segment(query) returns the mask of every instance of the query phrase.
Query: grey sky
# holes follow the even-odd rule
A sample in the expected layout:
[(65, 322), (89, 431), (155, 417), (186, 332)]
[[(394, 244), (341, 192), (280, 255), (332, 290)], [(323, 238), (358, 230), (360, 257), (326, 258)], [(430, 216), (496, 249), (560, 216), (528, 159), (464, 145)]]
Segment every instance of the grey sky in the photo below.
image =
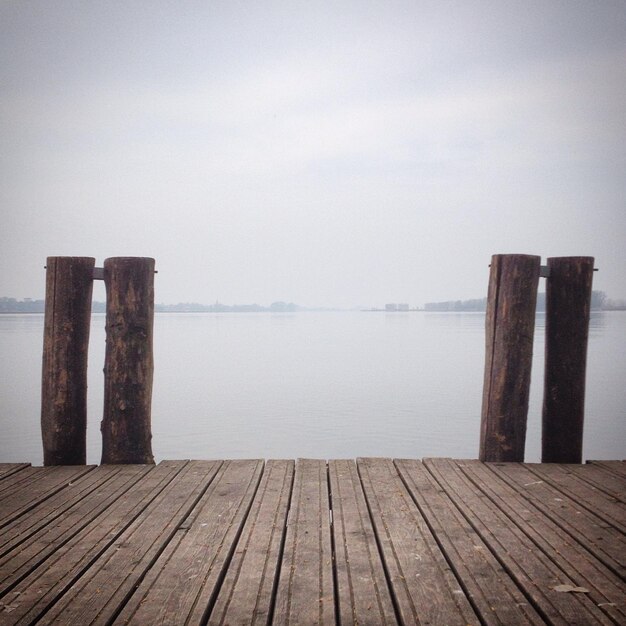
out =
[(520, 252), (547, 256), (592, 255), (600, 269), (593, 286), (616, 298), (626, 296), (626, 5), (623, 1), (415, 2), (277, 2), (0, 0), (0, 296), (43, 297), (46, 255), (94, 255), (99, 266), (108, 255), (155, 256), (157, 263), (157, 300), (267, 304), (278, 299), (323, 306), (381, 305), (389, 301), (423, 302), (485, 295), (491, 253)]

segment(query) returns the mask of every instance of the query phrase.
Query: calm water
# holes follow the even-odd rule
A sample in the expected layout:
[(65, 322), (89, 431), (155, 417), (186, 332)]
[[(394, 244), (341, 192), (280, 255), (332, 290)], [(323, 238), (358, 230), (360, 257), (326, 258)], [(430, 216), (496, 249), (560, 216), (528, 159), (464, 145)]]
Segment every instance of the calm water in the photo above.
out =
[[(331, 458), (366, 456), (424, 457), (428, 456), (477, 457), (484, 358), (484, 315), (471, 313), (379, 313), (339, 312), (283, 314), (157, 314), (155, 320), (155, 370), (153, 404), (153, 448), (157, 461), (166, 458), (318, 457)], [(39, 423), (43, 315), (1, 315), (0, 320), (0, 461), (42, 462)], [(592, 316), (589, 349), (584, 458), (626, 458), (626, 313), (600, 311)], [(88, 462), (100, 462), (99, 425), (103, 401), (104, 315), (94, 315), (91, 332), (89, 383)], [(539, 461), (544, 329), (544, 317), (538, 315), (526, 454), (528, 461)]]

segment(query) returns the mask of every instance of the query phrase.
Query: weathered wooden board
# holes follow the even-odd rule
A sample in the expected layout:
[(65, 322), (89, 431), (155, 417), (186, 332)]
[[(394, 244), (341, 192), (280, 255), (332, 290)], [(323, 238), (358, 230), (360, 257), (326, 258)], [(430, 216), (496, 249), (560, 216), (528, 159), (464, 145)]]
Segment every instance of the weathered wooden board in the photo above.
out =
[(565, 494), (579, 503), (581, 507), (585, 508), (600, 517), (623, 533), (626, 533), (626, 505), (615, 498), (609, 496), (603, 491), (596, 488), (581, 478), (579, 474), (569, 471), (566, 466), (551, 464), (529, 464), (528, 468), (541, 479), (553, 485)]
[(34, 468), (21, 464), (0, 465), (9, 472), (0, 481), (0, 518), (5, 517), (0, 534), (0, 626), (19, 624), (203, 624), (216, 625), (327, 624), (331, 626), (480, 624), (484, 626), (626, 624), (625, 537), (620, 520), (626, 478), (620, 463), (606, 462), (575, 466), (480, 462), (476, 461), (363, 459), (358, 461), (258, 461), (164, 461), (157, 465), (119, 465)]
[[(5, 546), (4, 553), (0, 560), (0, 592), (11, 588), (68, 542), (84, 528), (98, 518), (102, 512), (119, 498), (139, 479), (150, 470), (144, 466), (119, 467), (110, 480), (98, 483), (89, 482), (94, 489), (86, 494), (83, 488), (71, 499), (71, 506), (53, 516), (52, 513), (45, 517), (46, 524), (38, 524), (38, 530), (23, 528), (34, 517), (38, 517), (50, 509), (52, 504), (65, 499), (60, 497), (52, 501), (46, 501), (19, 520), (22, 524), (14, 524), (9, 530), (10, 543)], [(102, 472), (99, 468), (82, 478), (89, 478), (108, 473), (105, 467)], [(69, 486), (63, 493), (70, 492), (74, 489)]]
[(626, 488), (624, 476), (620, 476), (614, 473), (608, 468), (594, 463), (585, 465), (571, 464), (562, 466), (568, 471), (573, 473), (583, 480), (589, 483), (595, 488), (607, 494), (611, 498), (626, 504)]
[[(110, 481), (98, 490), (104, 506), (102, 513), (73, 536), (69, 530), (65, 542), (59, 541), (55, 552), (50, 555), (14, 586), (3, 601), (12, 608), (6, 622), (1, 623), (31, 623), (42, 616), (52, 605), (68, 592), (77, 581), (88, 572), (92, 564), (112, 546), (117, 549), (120, 537), (130, 524), (136, 520), (146, 511), (148, 506), (181, 471), (187, 462), (163, 462), (122, 494), (115, 490), (115, 483)], [(57, 522), (63, 524), (62, 519)]]
[(6, 525), (51, 496), (60, 491), (83, 475), (93, 470), (94, 466), (59, 466), (44, 468), (29, 468), (22, 471), (2, 483), (9, 481), (13, 483), (0, 494), (1, 499), (0, 510), (0, 527)]
[(471, 606), (460, 583), (451, 570), (426, 522), (409, 495), (390, 459), (358, 459), (358, 468), (392, 590), (395, 597), (400, 620), (405, 624), (442, 624), (463, 626), (480, 623)]
[[(551, 624), (566, 626), (589, 624), (611, 624), (615, 622), (584, 593), (562, 593), (557, 591), (561, 585), (578, 586), (570, 573), (559, 568), (514, 522), (501, 508), (488, 497), (483, 484), (470, 480), (463, 470), (465, 463), (442, 459), (428, 459), (423, 461), (442, 488), (446, 491), (469, 522), (538, 612)], [(506, 504), (500, 499), (500, 505)], [(518, 509), (518, 514), (525, 512)]]
[[(537, 479), (537, 475), (526, 466), (515, 464), (481, 466), (475, 463), (467, 463), (473, 474), (483, 477), (486, 471), (491, 470), (526, 500), (532, 504), (532, 519), (541, 525), (538, 530), (540, 538), (549, 541), (548, 537), (558, 532), (554, 525), (571, 537), (563, 539), (569, 544), (573, 540), (579, 543), (578, 551), (582, 547), (585, 554), (590, 553), (619, 576), (626, 578), (626, 537), (618, 530), (546, 481)], [(596, 567), (588, 574), (593, 580), (600, 581), (604, 577)], [(551, 544), (556, 548), (559, 543), (555, 538)], [(576, 561), (582, 559), (586, 561), (587, 557), (580, 556)], [(523, 501), (519, 501), (520, 506), (524, 506)]]
[[(576, 586), (587, 589), (591, 599), (619, 623), (626, 622), (626, 612), (622, 602), (626, 595), (626, 587), (615, 575), (616, 571), (599, 561), (598, 557), (602, 552), (601, 520), (589, 520), (585, 510), (579, 511), (573, 502), (567, 502), (567, 497), (542, 481), (532, 480), (534, 475), (523, 466), (515, 464), (481, 464), (477, 462), (468, 461), (462, 463), (464, 473), (475, 483), (481, 485), (481, 489), (544, 554), (573, 580)], [(580, 524), (589, 534), (587, 541), (576, 528)], [(621, 539), (617, 536), (604, 534), (604, 538), (609, 542)], [(493, 481), (493, 473), (504, 480)], [(512, 482), (508, 476), (516, 476)], [(571, 522), (564, 525), (569, 517)]]
[[(25, 514), (18, 517), (13, 521), (4, 526), (0, 535), (0, 557), (5, 555), (11, 550), (28, 542), (33, 535), (43, 528), (55, 524), (55, 520), (60, 516), (65, 514), (74, 506), (121, 472), (124, 466), (101, 466), (75, 480), (52, 498), (42, 501)], [(100, 491), (93, 495), (98, 499)]]
[(354, 461), (329, 461), (329, 472), (332, 503), (336, 577), (336, 600), (340, 624), (378, 625), (397, 624), (393, 602), (385, 575), (366, 501)]
[(21, 471), (16, 475), (10, 475), (4, 480), (0, 482), (0, 497), (3, 501), (12, 494), (24, 489), (28, 489), (37, 483), (41, 476), (45, 475), (48, 470), (43, 467), (34, 467), (28, 466)]
[(225, 462), (206, 492), (177, 528), (176, 533), (127, 602), (119, 616), (120, 623), (142, 625), (204, 623), (214, 603), (236, 542), (257, 489), (263, 467), (263, 461), (229, 461)]
[(335, 616), (331, 535), (329, 513), (330, 508), (326, 461), (301, 459), (297, 461), (291, 505), (287, 523), (287, 531), (275, 606), (273, 623), (278, 625), (285, 624), (335, 624)]
[(30, 464), (26, 463), (0, 463), (0, 480), (8, 477), (26, 468), (30, 467)]
[(396, 466), (411, 495), (435, 536), (448, 561), (462, 584), (473, 606), (486, 625), (516, 624), (545, 624), (537, 611), (528, 603), (526, 598), (467, 520), (463, 516), (447, 493), (443, 491), (420, 461), (412, 460), (396, 460)]
[(603, 461), (589, 461), (588, 464), (598, 467), (617, 475), (622, 478), (626, 478), (626, 461), (609, 461), (605, 460)]
[(270, 623), (275, 591), (278, 579), (286, 521), (294, 475), (294, 462), (270, 460), (267, 464), (250, 512), (218, 596), (211, 612), (208, 624), (212, 626), (223, 626), (239, 624), (259, 625)]
[[(89, 562), (88, 566), (49, 611), (42, 616), (40, 623), (45, 624), (79, 625), (106, 623), (123, 608), (129, 596), (176, 533), (184, 519), (188, 516), (207, 489), (222, 463), (197, 461), (188, 463), (164, 488), (161, 484), (158, 494), (151, 491), (146, 495), (140, 516), (136, 516), (126, 525), (118, 519), (112, 528), (113, 540)], [(84, 546), (78, 545), (79, 550)]]

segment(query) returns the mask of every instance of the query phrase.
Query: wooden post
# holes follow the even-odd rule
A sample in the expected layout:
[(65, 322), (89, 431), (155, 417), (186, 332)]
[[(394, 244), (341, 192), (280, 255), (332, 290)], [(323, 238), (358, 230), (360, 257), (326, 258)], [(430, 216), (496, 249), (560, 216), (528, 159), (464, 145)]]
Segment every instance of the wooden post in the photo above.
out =
[(524, 454), (531, 371), (537, 290), (540, 268), (540, 257), (527, 255), (493, 255), (489, 282), (486, 321), (486, 350), (479, 457), (481, 461), (524, 461)]
[(542, 434), (542, 462), (571, 463), (582, 463), (586, 361), (594, 262), (594, 257), (563, 257), (548, 259), (548, 275), (546, 283), (546, 339)]
[(104, 411), (101, 427), (103, 439), (102, 464), (154, 463), (151, 445), (151, 404), (153, 372), (154, 258), (117, 257), (104, 260), (104, 277), (107, 294)]
[(87, 367), (92, 297), (94, 258), (86, 257), (47, 257), (46, 288), (42, 377), (41, 419), (44, 465), (78, 465), (86, 463), (87, 388)]

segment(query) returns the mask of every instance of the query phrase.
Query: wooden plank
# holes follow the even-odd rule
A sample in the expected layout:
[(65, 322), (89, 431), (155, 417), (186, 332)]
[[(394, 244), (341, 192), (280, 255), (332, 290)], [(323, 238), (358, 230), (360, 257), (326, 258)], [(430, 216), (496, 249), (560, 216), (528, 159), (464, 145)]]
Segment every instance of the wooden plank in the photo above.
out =
[(440, 624), (455, 625), (480, 624), (458, 580), (455, 577), (428, 526), (407, 491), (390, 459), (358, 459), (357, 464), (363, 487), (395, 601), (399, 619), (404, 624)]
[(339, 622), (343, 624), (375, 625), (398, 624), (379, 551), (356, 466), (354, 461), (329, 461), (329, 470), (333, 523), (332, 527), (335, 551), (335, 564), (337, 584), (336, 594)]
[(42, 466), (36, 467), (28, 466), (18, 473), (9, 476), (4, 480), (0, 482), (0, 503), (11, 494), (16, 493), (29, 488), (30, 485), (38, 480), (39, 475), (43, 474), (48, 470)]
[(30, 463), (0, 463), (0, 480), (8, 477), (26, 468), (30, 467)]
[[(487, 468), (495, 473), (525, 499), (532, 503), (536, 509), (549, 518), (578, 543), (620, 577), (626, 578), (626, 538), (623, 533), (583, 507), (577, 502), (560, 491), (546, 481), (538, 480), (536, 474), (531, 471), (529, 467), (515, 464), (491, 465)], [(597, 571), (591, 575), (594, 580), (603, 579)], [(541, 536), (546, 538), (546, 528), (539, 531)]]
[(291, 505), (287, 525), (287, 532), (275, 607), (273, 624), (335, 624), (331, 537), (329, 514), (330, 509), (326, 461), (301, 459), (297, 461)]
[(269, 623), (278, 576), (294, 473), (294, 461), (269, 460), (266, 464), (264, 473), (245, 525), (208, 622), (210, 626), (240, 624), (260, 625)]
[(85, 474), (93, 470), (95, 466), (57, 466), (45, 468), (30, 468), (36, 470), (31, 473), (30, 469), (24, 470), (15, 475), (16, 479), (25, 473), (24, 479), (16, 480), (12, 488), (0, 494), (0, 527), (4, 526), (26, 513), (38, 504), (62, 490)]
[[(589, 597), (613, 619), (620, 623), (626, 623), (626, 611), (622, 601), (626, 596), (626, 588), (622, 582), (624, 568), (618, 566), (616, 571), (599, 561), (596, 553), (603, 549), (603, 540), (609, 542), (610, 550), (619, 548), (614, 540), (623, 543), (623, 537), (602, 534), (603, 527), (597, 524), (589, 529), (590, 521), (584, 515), (577, 515), (577, 507), (558, 491), (542, 481), (531, 480), (535, 476), (523, 466), (515, 464), (486, 465), (476, 462), (461, 462), (462, 470), (474, 483), (479, 484), (488, 496), (531, 540), (550, 560), (575, 581), (576, 586), (588, 589)], [(581, 538), (584, 528), (590, 535)], [(493, 473), (500, 479), (493, 480)], [(615, 563), (616, 558), (609, 562)]]
[(603, 461), (595, 460), (593, 461), (588, 461), (587, 463), (611, 473), (616, 474), (622, 478), (626, 478), (626, 461)]
[(55, 552), (54, 557), (22, 581), (16, 590), (20, 593), (17, 603), (28, 608), (15, 623), (28, 624), (32, 622), (81, 625), (95, 623), (96, 618), (107, 620), (117, 611), (174, 534), (177, 528), (205, 491), (222, 463), (218, 461), (164, 462), (153, 469), (124, 496), (120, 498), (90, 525), (70, 541)]
[(55, 519), (62, 515), (78, 501), (121, 471), (122, 466), (111, 466), (106, 468), (101, 466), (84, 475), (53, 497), (38, 504), (25, 515), (18, 518), (4, 527), (0, 536), (0, 556), (4, 555), (17, 546), (25, 542), (40, 529), (53, 523)]
[(106, 477), (107, 468), (99, 468), (88, 474), (85, 479), (104, 475), (107, 480), (89, 481), (90, 492), (86, 491), (83, 484), (69, 502), (65, 492), (75, 491), (70, 487), (56, 497), (46, 501), (28, 516), (24, 516), (29, 525), (34, 512), (36, 518), (41, 512), (54, 511), (44, 518), (47, 523), (38, 525), (38, 529), (26, 528), (26, 524), (18, 524), (8, 530), (11, 538), (6, 545), (0, 560), (0, 593), (6, 592), (52, 555), (57, 549), (69, 541), (126, 492), (136, 482), (151, 469), (145, 466), (117, 466), (112, 477)]
[[(196, 624), (205, 623), (219, 589), (259, 483), (264, 462), (258, 460), (225, 462), (207, 491), (180, 526), (167, 547), (154, 564), (119, 615), (118, 623), (144, 625), (191, 623)], [(107, 624), (102, 613), (94, 623)]]
[(616, 499), (611, 497), (579, 478), (576, 474), (557, 464), (528, 464), (527, 467), (540, 479), (546, 481), (577, 502), (582, 507), (601, 518), (616, 528), (622, 533), (626, 533), (626, 505)]
[[(301, 461), (295, 470), (292, 461), (270, 461), (261, 475), (261, 462), (167, 462), (152, 466), (22, 468), (0, 481), (9, 485), (0, 498), (0, 516), (4, 501), (13, 502), (13, 511), (28, 506), (0, 531), (0, 625), (41, 623), (72, 624), (152, 623), (276, 624), (456, 624), (626, 624), (623, 533), (595, 511), (595, 501), (616, 510), (623, 480), (611, 463), (580, 466), (488, 465), (473, 461), (398, 461), (370, 459), (358, 461)], [(587, 588), (587, 593), (560, 593), (554, 589), (561, 584)], [(65, 469), (80, 473), (77, 479), (59, 479)], [(537, 474), (546, 469), (551, 481)]]
[[(560, 585), (578, 586), (572, 576), (560, 568), (530, 540), (528, 536), (487, 496), (481, 485), (471, 481), (465, 474), (462, 467), (464, 463), (443, 459), (428, 459), (423, 462), (441, 487), (447, 493), (507, 572), (513, 579), (529, 601), (548, 623), (561, 626), (614, 623), (585, 593), (561, 593), (554, 590)], [(492, 474), (492, 480), (497, 482), (497, 477)]]
[[(31, 623), (44, 613), (50, 605), (68, 589), (103, 551), (112, 544), (125, 527), (141, 513), (147, 505), (184, 466), (185, 462), (163, 463), (151, 471), (144, 479), (136, 483), (122, 496), (113, 488), (114, 484), (110, 481), (98, 487), (94, 497), (102, 499), (102, 513), (72, 537), (57, 542), (53, 553), (27, 576), (16, 583), (3, 599), (4, 604), (11, 607), (10, 623)], [(50, 533), (58, 524), (64, 525), (64, 517), (50, 523)], [(47, 538), (43, 533), (40, 544), (47, 547)], [(136, 467), (137, 476), (141, 475), (141, 467)]]
[(482, 624), (495, 626), (505, 624), (545, 624), (544, 620), (530, 604), (515, 583), (509, 576), (480, 537), (458, 510), (448, 494), (444, 493), (421, 462), (412, 460), (396, 460), (395, 464), (406, 486), (437, 540), (447, 559), (463, 586), (475, 610), (480, 616)]
[(626, 504), (626, 476), (620, 476), (601, 466), (594, 464), (571, 464), (564, 467), (576, 475), (581, 479), (589, 483), (595, 488), (605, 493), (613, 499)]

